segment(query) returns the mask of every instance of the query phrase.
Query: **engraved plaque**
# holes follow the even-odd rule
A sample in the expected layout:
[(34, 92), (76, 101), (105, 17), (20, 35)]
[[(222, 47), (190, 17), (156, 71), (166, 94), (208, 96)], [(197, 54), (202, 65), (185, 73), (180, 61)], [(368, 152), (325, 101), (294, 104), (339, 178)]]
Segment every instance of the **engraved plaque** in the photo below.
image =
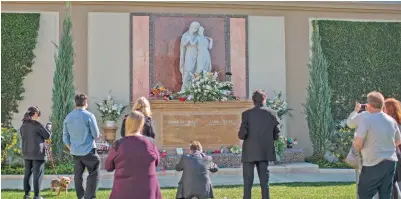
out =
[(163, 115), (163, 129), (162, 138), (163, 146), (168, 147), (179, 147), (188, 148), (190, 142), (195, 140), (200, 142), (204, 148), (214, 148), (222, 146), (235, 145), (239, 145), (240, 142), (237, 136), (241, 120), (241, 119), (239, 114), (226, 114), (222, 115), (210, 114), (200, 114), (182, 115), (176, 114), (178, 115)]

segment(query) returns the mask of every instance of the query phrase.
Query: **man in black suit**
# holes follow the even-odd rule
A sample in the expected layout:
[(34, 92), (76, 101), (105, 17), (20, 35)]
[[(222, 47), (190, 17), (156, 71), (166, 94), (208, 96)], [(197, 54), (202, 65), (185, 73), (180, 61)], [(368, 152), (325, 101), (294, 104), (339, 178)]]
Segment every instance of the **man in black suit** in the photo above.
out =
[(269, 161), (275, 161), (276, 157), (274, 145), (274, 140), (277, 140), (280, 132), (277, 114), (274, 110), (270, 109), (265, 105), (267, 97), (265, 93), (261, 90), (258, 90), (253, 93), (252, 98), (255, 107), (242, 113), (242, 121), (238, 135), (239, 139), (244, 140), (242, 148), (243, 175), (244, 185), (244, 192), (243, 199), (251, 199), (251, 189), (253, 184), (254, 174), (254, 167), (256, 166), (261, 185), (262, 195), (262, 199), (270, 199), (269, 190), (269, 176), (268, 165)]

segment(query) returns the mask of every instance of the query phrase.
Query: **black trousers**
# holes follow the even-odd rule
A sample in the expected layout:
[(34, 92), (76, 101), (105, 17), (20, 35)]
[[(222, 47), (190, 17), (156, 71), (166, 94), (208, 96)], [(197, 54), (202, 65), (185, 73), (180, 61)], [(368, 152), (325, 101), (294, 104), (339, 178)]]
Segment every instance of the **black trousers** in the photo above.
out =
[[(96, 152), (96, 149), (93, 149), (90, 153), (84, 156), (72, 156), (74, 157), (75, 169), (74, 176), (75, 186), (77, 197), (79, 199), (92, 199), (96, 198), (96, 193), (99, 180), (99, 172), (100, 158)], [(85, 168), (87, 169), (89, 174), (87, 178), (86, 189), (86, 191), (84, 190), (83, 185), (83, 175)]]
[(388, 199), (392, 198), (393, 184), (396, 166), (396, 162), (388, 160), (385, 160), (373, 166), (363, 166), (361, 172), (358, 185), (358, 191), (359, 199), (372, 199), (374, 195), (378, 192), (380, 199)]
[(44, 169), (45, 161), (43, 160), (29, 160), (25, 159), (24, 162), (25, 171), (23, 183), (24, 183), (24, 187), (25, 195), (27, 195), (28, 196), (31, 190), (30, 181), (32, 175), (33, 173), (33, 179), (34, 195), (36, 196), (40, 196), (40, 194), (41, 186), (44, 174)]
[(251, 199), (252, 188), (254, 179), (254, 170), (255, 166), (256, 166), (260, 182), (262, 197), (262, 199), (270, 199), (269, 190), (269, 177), (268, 162), (243, 162), (243, 174), (244, 188), (244, 192), (243, 199)]
[[(398, 161), (396, 165), (396, 169), (394, 178), (393, 193), (393, 198), (396, 199), (400, 198), (401, 196), (400, 194), (399, 196), (401, 185), (401, 156), (398, 152), (397, 155)], [(398, 182), (398, 186), (396, 186), (397, 184)]]

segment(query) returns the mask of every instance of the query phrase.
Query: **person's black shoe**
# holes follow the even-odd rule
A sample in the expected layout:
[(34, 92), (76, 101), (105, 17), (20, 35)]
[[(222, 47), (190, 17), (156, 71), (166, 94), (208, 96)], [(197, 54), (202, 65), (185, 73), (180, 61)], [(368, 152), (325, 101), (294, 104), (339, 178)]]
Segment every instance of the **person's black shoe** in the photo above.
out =
[(40, 196), (36, 196), (32, 199), (44, 199), (44, 198)]
[(23, 199), (30, 199), (32, 198), (28, 195), (24, 195)]

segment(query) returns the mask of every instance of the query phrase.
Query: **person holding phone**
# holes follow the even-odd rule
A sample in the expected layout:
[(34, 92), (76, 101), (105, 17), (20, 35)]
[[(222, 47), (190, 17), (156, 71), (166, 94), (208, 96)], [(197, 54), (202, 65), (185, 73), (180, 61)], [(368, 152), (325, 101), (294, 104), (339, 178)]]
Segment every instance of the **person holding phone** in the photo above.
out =
[[(366, 117), (370, 114), (366, 109), (366, 104), (361, 104), (358, 102), (355, 103), (354, 111), (350, 113), (349, 117), (347, 119), (347, 126), (352, 129), (353, 129), (357, 128), (362, 119)], [(357, 164), (355, 168), (356, 185), (357, 184), (359, 183), (359, 177), (361, 172), (362, 166), (362, 158), (360, 152), (357, 152), (357, 151), (353, 145), (352, 145), (350, 150), (355, 156), (357, 160)], [(373, 198), (374, 199), (378, 199), (380, 195), (376, 194)], [(357, 197), (355, 198), (359, 199), (358, 190), (359, 189), (356, 189), (356, 193)]]
[(33, 173), (34, 199), (43, 199), (40, 195), (41, 186), (44, 174), (45, 158), (46, 151), (45, 146), (45, 141), (51, 137), (50, 127), (45, 128), (39, 121), (41, 113), (37, 106), (33, 106), (28, 108), (27, 112), (24, 115), (20, 129), (21, 138), (22, 146), (22, 152), (24, 159), (24, 164), (25, 172), (23, 181), (25, 194), (24, 197), (25, 199), (30, 198), (31, 185), (30, 184), (30, 179)]
[(366, 111), (370, 113), (361, 119), (355, 132), (353, 146), (362, 156), (362, 168), (359, 176), (358, 189), (358, 194), (360, 199), (370, 199), (378, 193), (380, 198), (392, 198), (394, 179), (396, 164), (398, 160), (396, 152), (397, 146), (401, 144), (401, 137), (398, 125), (394, 118), (383, 112), (384, 104), (384, 98), (382, 94), (378, 92), (372, 92), (367, 95), (367, 102)]

